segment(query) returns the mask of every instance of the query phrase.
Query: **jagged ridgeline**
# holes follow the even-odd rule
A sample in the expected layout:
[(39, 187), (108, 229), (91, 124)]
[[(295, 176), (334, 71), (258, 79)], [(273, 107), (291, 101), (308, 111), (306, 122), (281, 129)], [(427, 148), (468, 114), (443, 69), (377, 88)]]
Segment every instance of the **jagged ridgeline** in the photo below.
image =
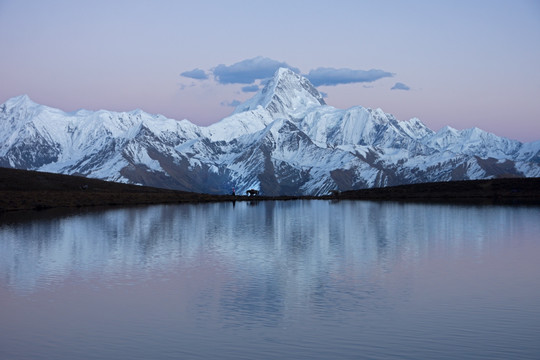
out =
[(233, 186), (238, 194), (254, 188), (266, 195), (325, 195), (331, 190), (346, 190), (424, 182), (491, 178), (505, 176), (540, 177), (540, 142), (525, 143), (500, 137), (476, 128), (460, 131), (447, 127), (435, 133), (419, 120), (399, 121), (380, 109), (374, 110), (359, 106), (343, 110), (326, 105), (321, 95), (307, 79), (288, 69), (279, 69), (265, 87), (251, 99), (237, 107), (233, 114), (210, 126), (200, 127), (186, 120), (179, 121), (145, 113), (139, 110), (130, 112), (90, 111), (84, 110), (68, 113), (32, 102), (26, 95), (13, 98), (0, 106), (0, 166), (78, 175), (120, 182), (215, 194), (231, 193)]

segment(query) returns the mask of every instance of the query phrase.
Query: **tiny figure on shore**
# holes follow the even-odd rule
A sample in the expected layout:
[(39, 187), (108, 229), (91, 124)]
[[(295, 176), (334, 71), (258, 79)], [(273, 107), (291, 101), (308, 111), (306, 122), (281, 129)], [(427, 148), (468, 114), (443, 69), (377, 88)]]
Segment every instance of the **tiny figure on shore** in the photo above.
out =
[(249, 189), (251, 190), (247, 190), (246, 193), (247, 195), (251, 196), (255, 196), (259, 194), (259, 191), (254, 189)]
[(232, 191), (232, 195), (235, 196), (235, 189), (233, 186)]

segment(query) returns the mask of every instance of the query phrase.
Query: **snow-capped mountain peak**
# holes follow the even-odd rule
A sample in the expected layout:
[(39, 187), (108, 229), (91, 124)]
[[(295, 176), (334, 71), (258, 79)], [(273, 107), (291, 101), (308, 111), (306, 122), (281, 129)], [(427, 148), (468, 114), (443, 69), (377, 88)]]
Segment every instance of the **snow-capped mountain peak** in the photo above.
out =
[(7, 101), (4, 105), (7, 107), (23, 107), (34, 106), (39, 105), (30, 99), (30, 98), (27, 94), (23, 94), (12, 98)]
[(267, 110), (275, 118), (294, 118), (304, 113), (309, 109), (317, 106), (326, 105), (322, 96), (309, 81), (309, 80), (287, 68), (280, 68), (276, 72), (273, 78), (269, 80), (265, 87), (261, 90), (252, 98), (237, 107), (234, 113), (238, 113), (253, 110), (260, 106)]

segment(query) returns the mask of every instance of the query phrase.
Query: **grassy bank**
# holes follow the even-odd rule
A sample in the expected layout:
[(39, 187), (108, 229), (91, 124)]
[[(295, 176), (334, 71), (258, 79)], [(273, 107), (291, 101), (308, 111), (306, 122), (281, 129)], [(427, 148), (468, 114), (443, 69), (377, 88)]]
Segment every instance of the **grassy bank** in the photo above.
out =
[[(31, 210), (36, 210), (54, 208), (70, 208), (98, 206), (137, 205), (231, 201), (250, 201), (255, 198), (244, 196), (220, 195), (203, 194), (117, 183), (83, 177), (5, 168), (0, 168), (0, 211)], [(258, 196), (258, 200), (290, 200), (301, 198), (291, 196), (269, 197)]]
[(343, 192), (339, 194), (337, 198), (360, 200), (384, 200), (430, 202), (448, 202), (494, 204), (540, 204), (540, 178), (503, 178), (502, 179), (474, 180), (413, 184), (382, 188), (367, 189)]
[[(100, 206), (160, 204), (229, 201), (250, 201), (255, 199), (247, 196), (215, 195), (203, 194), (131, 185), (104, 181), (82, 177), (4, 168), (0, 168), (0, 211), (27, 210), (35, 210), (53, 208), (68, 208)], [(320, 199), (381, 200), (437, 202), (500, 203), (540, 204), (540, 178), (515, 178), (486, 180), (430, 183), (398, 186), (394, 187), (368, 189), (343, 192), (333, 196), (318, 197)], [(278, 200), (315, 199), (316, 197), (283, 196), (273, 197), (257, 196), (257, 200)]]

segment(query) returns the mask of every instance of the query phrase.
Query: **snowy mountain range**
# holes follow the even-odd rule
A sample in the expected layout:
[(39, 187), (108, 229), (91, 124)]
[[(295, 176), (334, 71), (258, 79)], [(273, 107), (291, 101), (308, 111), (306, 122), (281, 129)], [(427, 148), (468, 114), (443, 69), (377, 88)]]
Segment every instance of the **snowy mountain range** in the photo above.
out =
[(253, 188), (266, 195), (321, 195), (335, 189), (344, 190), (422, 182), (491, 178), (502, 176), (540, 177), (540, 141), (525, 143), (500, 137), (476, 128), (459, 131), (448, 127), (434, 133), (417, 118), (402, 122), (379, 109), (375, 110), (359, 106), (343, 110), (326, 105), (321, 95), (308, 80), (288, 69), (281, 68), (261, 91), (248, 101), (238, 106), (232, 115), (210, 126), (200, 127), (186, 120), (178, 121), (138, 110), (130, 112), (93, 111), (81, 110), (70, 113), (34, 103), (25, 95), (13, 98), (0, 105), (0, 166), (77, 175), (115, 181), (207, 193), (230, 193), (234, 187), (239, 194)]

